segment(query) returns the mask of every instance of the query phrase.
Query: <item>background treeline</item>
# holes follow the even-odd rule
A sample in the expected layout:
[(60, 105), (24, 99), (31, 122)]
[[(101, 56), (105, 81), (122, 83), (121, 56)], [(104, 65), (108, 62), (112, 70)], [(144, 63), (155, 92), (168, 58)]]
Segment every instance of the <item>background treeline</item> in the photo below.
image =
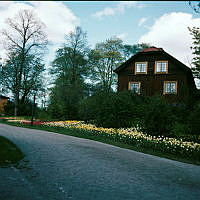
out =
[[(35, 15), (32, 10), (21, 10), (15, 18), (6, 20), (10, 30), (3, 30), (2, 35), (7, 53), (7, 59), (0, 65), (0, 84), (3, 89), (3, 94), (11, 94), (14, 100), (8, 103), (5, 109), (5, 114), (16, 115), (31, 115), (33, 106), (34, 95), (38, 104), (36, 108), (36, 117), (42, 120), (83, 120), (100, 126), (117, 128), (124, 127), (135, 127), (136, 129), (152, 135), (173, 135), (186, 133), (195, 135), (199, 133), (200, 115), (200, 109), (199, 94), (197, 94), (196, 99), (186, 105), (169, 105), (163, 100), (161, 96), (147, 97), (137, 96), (129, 91), (125, 92), (116, 92), (117, 80), (117, 75), (112, 71), (122, 63), (141, 50), (150, 46), (150, 44), (125, 44), (120, 38), (112, 37), (102, 42), (97, 43), (93, 49), (88, 44), (86, 32), (80, 27), (76, 27), (75, 30), (66, 35), (64, 44), (56, 51), (56, 55), (51, 64), (50, 68), (46, 69), (43, 59), (45, 51), (49, 43), (45, 30), (45, 26)], [(193, 42), (192, 46), (194, 57), (192, 70), (196, 78), (200, 78), (200, 32), (199, 28), (194, 27), (188, 29), (193, 37)]]
[(128, 45), (124, 45), (121, 39), (114, 37), (106, 40), (105, 42), (97, 43), (94, 49), (90, 49), (87, 42), (86, 33), (78, 26), (75, 31), (66, 36), (66, 42), (56, 53), (56, 57), (52, 63), (52, 67), (50, 71), (52, 77), (55, 77), (54, 85), (51, 89), (48, 110), (52, 117), (63, 119), (76, 119), (80, 118), (79, 113), (79, 105), (80, 101), (94, 94), (98, 91), (103, 91), (109, 93), (116, 89), (117, 77), (113, 70), (123, 62), (141, 49), (148, 47), (148, 44)]
[[(103, 127), (116, 128), (122, 128), (133, 127), (137, 130), (150, 135), (163, 136), (179, 137), (180, 136), (193, 135), (194, 137), (200, 135), (200, 130), (199, 126), (200, 122), (200, 101), (195, 101), (195, 103), (186, 105), (187, 104), (168, 104), (162, 96), (156, 95), (158, 96), (148, 97), (140, 96), (133, 93), (131, 91), (113, 92), (107, 93), (102, 91), (96, 93), (90, 97), (81, 101), (79, 105), (80, 119), (90, 123), (94, 123), (95, 125)], [(198, 137), (195, 138), (199, 141)]]

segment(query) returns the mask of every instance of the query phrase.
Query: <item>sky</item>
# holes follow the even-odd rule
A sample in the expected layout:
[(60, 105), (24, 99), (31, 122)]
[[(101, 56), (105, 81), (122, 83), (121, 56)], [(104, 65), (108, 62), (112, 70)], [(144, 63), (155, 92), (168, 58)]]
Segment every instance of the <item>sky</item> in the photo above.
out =
[[(149, 43), (153, 46), (164, 48), (164, 50), (175, 57), (188, 66), (190, 66), (193, 57), (191, 48), (192, 42), (192, 38), (187, 27), (200, 26), (200, 14), (194, 12), (194, 10), (189, 6), (188, 1), (40, 1), (0, 1), (0, 27), (5, 29), (5, 19), (9, 17), (13, 18), (20, 9), (33, 9), (38, 16), (46, 25), (46, 31), (48, 35), (48, 39), (53, 44), (48, 48), (49, 50), (45, 57), (47, 67), (55, 57), (55, 52), (65, 41), (64, 36), (74, 29), (77, 26), (81, 26), (83, 30), (87, 32), (88, 41), (91, 48), (94, 48), (95, 44), (99, 42), (102, 42), (111, 37), (116, 36), (120, 38), (124, 41), (124, 44), (135, 44), (144, 42)], [(5, 56), (5, 51), (0, 43), (0, 55), (3, 59)]]

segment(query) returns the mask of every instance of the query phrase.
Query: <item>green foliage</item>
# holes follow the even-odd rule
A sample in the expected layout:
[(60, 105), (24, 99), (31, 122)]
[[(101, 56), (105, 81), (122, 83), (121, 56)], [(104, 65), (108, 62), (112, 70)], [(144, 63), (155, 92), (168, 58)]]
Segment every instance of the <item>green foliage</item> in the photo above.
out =
[(141, 105), (141, 110), (142, 112), (141, 119), (139, 122), (140, 131), (142, 131), (144, 133), (152, 135), (159, 135), (170, 136), (171, 131), (176, 119), (176, 118), (172, 111), (172, 106), (171, 106), (166, 103), (158, 96), (153, 96), (155, 97), (149, 97), (147, 103)]
[[(18, 106), (19, 110), (18, 112), (18, 116), (31, 116), (32, 110), (32, 103), (33, 102), (29, 101), (24, 102), (20, 101)], [(8, 102), (5, 107), (4, 110), (5, 108), (5, 115), (9, 115), (10, 116), (14, 115), (14, 107), (15, 107), (13, 102), (9, 101)]]
[(48, 121), (52, 120), (51, 116), (50, 115), (46, 109), (44, 109), (38, 108), (36, 111), (35, 118), (40, 120), (41, 121)]
[(194, 108), (190, 111), (190, 115), (189, 113), (187, 120), (187, 124), (189, 129), (189, 132), (187, 133), (194, 135), (200, 135), (200, 102), (196, 102), (196, 104), (192, 107)]
[(44, 66), (42, 62), (41, 58), (44, 52), (46, 46), (48, 42), (46, 37), (45, 28), (44, 24), (37, 18), (32, 10), (20, 10), (14, 18), (8, 18), (6, 21), (8, 30), (2, 30), (3, 41), (6, 45), (6, 53), (7, 57), (5, 62), (0, 73), (0, 82), (3, 88), (7, 91), (11, 93), (14, 98), (15, 104), (15, 116), (19, 108), (19, 101), (22, 101), (24, 105), (26, 100), (29, 100), (33, 90), (41, 88), (41, 82), (42, 77), (41, 75), (44, 70)]
[(23, 104), (20, 100), (19, 105), (19, 109), (18, 116), (31, 116), (32, 112), (32, 109), (33, 103), (30, 101), (23, 102)]
[(103, 92), (99, 92), (88, 98), (83, 100), (80, 105), (80, 115), (82, 120), (88, 121), (92, 120), (93, 121), (99, 126), (106, 127), (121, 128), (119, 127), (128, 127), (135, 126), (138, 119), (137, 120), (139, 110), (138, 109), (137, 104), (142, 102), (143, 98), (135, 95), (132, 93), (128, 91), (121, 92), (117, 93), (111, 92), (109, 93), (101, 91)]
[(189, 128), (187, 124), (186, 123), (184, 124), (185, 123), (176, 122), (175, 123), (171, 132), (173, 136), (178, 137), (178, 138), (186, 135), (189, 133)]
[(97, 43), (95, 47), (95, 49), (90, 50), (88, 61), (88, 65), (90, 69), (90, 78), (93, 82), (93, 84), (98, 86), (98, 87), (103, 89), (101, 90), (111, 91), (114, 86), (115, 88), (117, 81), (117, 75), (112, 71), (115, 69), (121, 64), (139, 51), (145, 48), (149, 48), (149, 44), (142, 43), (142, 44), (129, 45), (127, 44), (124, 45), (122, 40), (116, 37), (110, 37), (112, 38), (106, 40), (105, 42)]
[(134, 94), (129, 91), (115, 93), (113, 92), (108, 93), (104, 92), (99, 92), (88, 98), (83, 100), (80, 104), (79, 110), (81, 119), (87, 121), (95, 123), (97, 126), (117, 128), (124, 127), (134, 127), (138, 130), (146, 134), (158, 136), (159, 135), (168, 136), (175, 136), (181, 134), (183, 135), (187, 133), (189, 129), (185, 123), (185, 119), (188, 114), (188, 110), (183, 106), (176, 106), (167, 104), (160, 96), (146, 97), (138, 96)]
[(127, 60), (134, 55), (140, 51), (146, 48), (149, 48), (150, 46), (150, 44), (142, 43), (141, 44), (137, 44), (131, 45), (127, 44), (123, 45), (123, 56), (125, 61)]
[(56, 51), (56, 57), (52, 63), (52, 67), (50, 71), (52, 75), (61, 76), (64, 78), (68, 79), (68, 81), (72, 84), (78, 79), (83, 79), (87, 74), (88, 69), (86, 64), (87, 62), (88, 47), (87, 42), (87, 37), (86, 32), (83, 31), (80, 27), (76, 27), (75, 31), (71, 32), (67, 35), (66, 36), (66, 40), (64, 46), (60, 48)]
[(50, 102), (48, 110), (53, 118), (64, 119), (78, 119), (78, 105), (80, 100), (87, 96), (88, 91), (87, 90), (87, 84), (84, 82), (88, 72), (87, 59), (87, 54), (88, 50), (86, 37), (86, 33), (82, 31), (81, 27), (76, 27), (75, 31), (70, 33), (66, 37), (66, 41), (65, 46), (57, 50), (56, 57), (52, 64), (51, 73), (53, 75), (57, 78), (54, 83), (54, 87), (51, 89), (50, 98)]
[(53, 118), (62, 119), (78, 119), (78, 105), (80, 100), (83, 99), (84, 93), (84, 85), (82, 84), (72, 85), (68, 85), (68, 87), (64, 86), (62, 86), (62, 82), (57, 82), (55, 87), (53, 88), (51, 93), (50, 94), (50, 103), (48, 107), (48, 110)]
[(192, 38), (193, 40), (193, 46), (190, 48), (193, 50), (193, 54), (194, 56), (192, 64), (195, 66), (192, 66), (192, 71), (194, 75), (194, 77), (198, 78), (199, 80), (200, 78), (200, 28), (198, 27), (194, 27), (192, 28), (188, 28), (190, 32), (190, 34), (194, 37)]
[(124, 61), (123, 58), (123, 47), (122, 40), (118, 38), (114, 37), (111, 38), (106, 40), (105, 42), (97, 43), (94, 49), (90, 51), (88, 62), (88, 66), (90, 67), (90, 78), (94, 83), (95, 84), (99, 84), (102, 89), (107, 91), (111, 91), (113, 86), (116, 86), (117, 78), (116, 74), (112, 71), (117, 67)]
[(12, 101), (8, 101), (5, 106), (4, 109), (5, 115), (11, 116), (14, 115), (14, 103)]

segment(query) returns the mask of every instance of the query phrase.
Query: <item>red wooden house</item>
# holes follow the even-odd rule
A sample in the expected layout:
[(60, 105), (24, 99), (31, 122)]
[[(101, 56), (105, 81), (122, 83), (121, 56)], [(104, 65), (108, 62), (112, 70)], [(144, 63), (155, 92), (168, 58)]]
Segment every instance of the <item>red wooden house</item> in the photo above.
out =
[(181, 62), (166, 52), (161, 48), (152, 47), (143, 50), (133, 56), (124, 63), (114, 70), (118, 75), (118, 91), (127, 90), (133, 91), (139, 95), (152, 96), (157, 94), (161, 94), (169, 102), (187, 102), (191, 98), (193, 94), (196, 90), (196, 86), (194, 80), (191, 69)]

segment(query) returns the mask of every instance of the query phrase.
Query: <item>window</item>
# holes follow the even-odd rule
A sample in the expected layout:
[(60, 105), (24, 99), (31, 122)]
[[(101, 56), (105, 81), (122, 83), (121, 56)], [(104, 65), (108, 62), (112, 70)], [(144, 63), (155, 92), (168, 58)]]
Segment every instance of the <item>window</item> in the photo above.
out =
[(176, 94), (177, 92), (177, 81), (165, 81), (164, 84), (164, 89), (163, 93), (166, 94)]
[(141, 83), (139, 82), (129, 82), (129, 90), (133, 91), (135, 93), (140, 94), (140, 89)]
[(155, 64), (155, 73), (167, 73), (168, 71), (168, 61), (156, 61)]
[(135, 75), (137, 73), (146, 74), (147, 72), (147, 62), (136, 62), (135, 65)]

